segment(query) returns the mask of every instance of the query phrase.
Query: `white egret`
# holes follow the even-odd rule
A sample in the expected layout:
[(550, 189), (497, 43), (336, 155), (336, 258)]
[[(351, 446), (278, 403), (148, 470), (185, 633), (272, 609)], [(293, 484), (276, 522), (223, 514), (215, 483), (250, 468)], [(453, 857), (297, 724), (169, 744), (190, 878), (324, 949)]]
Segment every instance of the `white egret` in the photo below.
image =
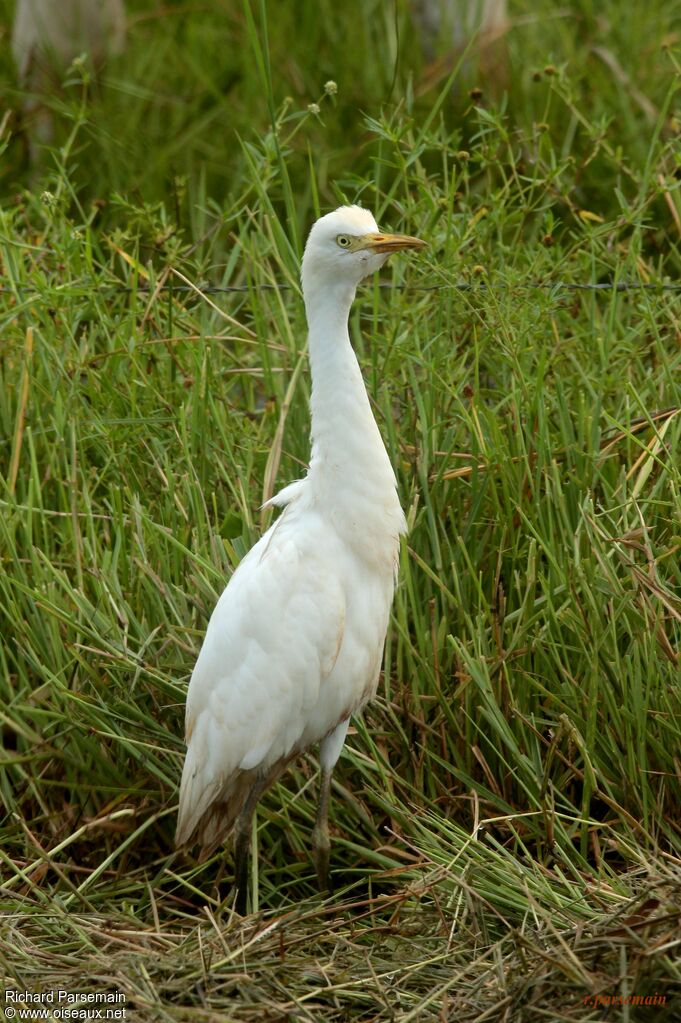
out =
[(182, 778), (176, 839), (179, 846), (199, 841), (204, 858), (234, 829), (237, 908), (244, 913), (252, 814), (260, 797), (293, 758), (314, 744), (320, 743), (321, 786), (314, 836), (317, 875), (322, 890), (329, 889), (328, 805), (332, 770), (341, 752), (350, 720), (376, 692), (397, 569), (400, 536), (407, 526), (397, 493), (395, 475), (376, 424), (348, 331), (348, 317), (359, 281), (381, 267), (392, 252), (423, 247), (424, 241), (409, 236), (380, 233), (373, 215), (359, 206), (348, 206), (322, 217), (311, 228), (302, 263), (302, 286), (309, 330), (311, 380), (311, 459), (306, 477), (289, 485), (267, 503), (284, 511), (239, 564), (215, 607), (188, 687), (185, 724), (187, 751)]
[(123, 0), (17, 0), (12, 33), (12, 49), (20, 86), (34, 94), (25, 97), (23, 105), (27, 121), (31, 122), (31, 156), (34, 161), (37, 155), (36, 142), (49, 143), (52, 139), (53, 129), (50, 110), (39, 99), (40, 94), (52, 92), (58, 87), (64, 72), (71, 62), (82, 53), (88, 54), (95, 68), (99, 67), (107, 56), (122, 51), (125, 37), (125, 13)]
[(462, 54), (467, 51), (467, 64), (478, 69), (480, 74), (499, 88), (503, 88), (507, 74), (507, 54), (504, 40), (511, 26), (507, 0), (408, 0), (412, 18), (427, 60), (431, 66), (425, 69), (423, 87), (430, 87), (449, 75)]
[(123, 45), (125, 30), (125, 16), (123, 0), (43, 0), (17, 0), (12, 36), (12, 49), (21, 82), (36, 85), (35, 76), (53, 74), (55, 68), (64, 69), (83, 51), (88, 53), (96, 64), (108, 54), (119, 52)]

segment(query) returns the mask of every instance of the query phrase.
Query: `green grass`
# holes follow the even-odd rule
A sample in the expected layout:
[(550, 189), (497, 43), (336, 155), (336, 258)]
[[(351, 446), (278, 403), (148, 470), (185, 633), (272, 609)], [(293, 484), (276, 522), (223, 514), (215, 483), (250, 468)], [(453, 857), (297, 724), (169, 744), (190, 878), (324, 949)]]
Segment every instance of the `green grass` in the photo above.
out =
[[(404, 6), (308, 4), (296, 30), (288, 6), (230, 5), (212, 0), (191, 16), (178, 3), (161, 19), (141, 3), (132, 6), (129, 49), (85, 103), (82, 82), (56, 97), (55, 147), (31, 179), (19, 133), (6, 140), (0, 232), (0, 461), (1, 797), (6, 816), (0, 827), (3, 976), (20, 988), (121, 989), (134, 1020), (628, 1020), (678, 1018), (681, 980), (678, 937), (681, 848), (679, 649), (681, 614), (681, 356), (678, 293), (660, 287), (680, 280), (678, 7), (579, 3), (569, 9), (512, 7), (505, 91), (486, 80), (477, 106), (467, 92), (478, 80), (471, 65), (432, 86)], [(357, 198), (376, 211), (380, 224), (428, 238), (426, 254), (400, 261), (361, 289), (350, 326), (409, 520), (380, 697), (355, 724), (335, 775), (332, 818), (335, 900), (318, 900), (309, 850), (315, 809), (316, 757), (302, 758), (260, 804), (254, 915), (240, 921), (224, 896), (232, 865), (222, 854), (201, 865), (173, 851), (185, 688), (211, 609), (229, 574), (271, 518), (259, 508), (276, 487), (302, 475), (307, 460), (309, 381), (297, 267), (306, 231), (317, 212)], [(657, 993), (668, 1001), (654, 1009), (584, 1000)], [(584, 291), (563, 286), (588, 281), (651, 285), (648, 289)], [(202, 295), (185, 282), (240, 289)]]

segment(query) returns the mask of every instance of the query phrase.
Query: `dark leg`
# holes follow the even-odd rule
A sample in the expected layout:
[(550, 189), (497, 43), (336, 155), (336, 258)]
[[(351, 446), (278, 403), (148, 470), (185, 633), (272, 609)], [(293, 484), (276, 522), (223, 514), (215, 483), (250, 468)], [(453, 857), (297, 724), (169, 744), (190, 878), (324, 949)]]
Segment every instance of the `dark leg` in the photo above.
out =
[(235, 824), (235, 850), (234, 854), (235, 866), (234, 886), (236, 892), (235, 909), (241, 916), (247, 914), (248, 877), (249, 855), (250, 850), (253, 814), (265, 786), (264, 781), (261, 779), (256, 781), (250, 791), (245, 804)]
[(320, 774), (320, 794), (315, 826), (313, 833), (314, 856), (319, 888), (322, 893), (327, 893), (331, 891), (329, 871), (329, 860), (330, 844), (328, 826), (328, 814), (332, 769), (326, 769), (322, 766)]

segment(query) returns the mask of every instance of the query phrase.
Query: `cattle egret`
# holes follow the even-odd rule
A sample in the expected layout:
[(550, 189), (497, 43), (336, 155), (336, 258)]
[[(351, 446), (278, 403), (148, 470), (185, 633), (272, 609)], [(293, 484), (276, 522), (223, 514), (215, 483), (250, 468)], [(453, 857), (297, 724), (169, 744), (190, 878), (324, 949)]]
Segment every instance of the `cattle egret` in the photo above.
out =
[(54, 91), (68, 65), (82, 53), (87, 53), (95, 67), (99, 66), (107, 56), (122, 51), (125, 35), (125, 14), (123, 0), (17, 0), (12, 36), (12, 48), (20, 86), (34, 94), (24, 99), (24, 112), (32, 124), (31, 156), (34, 161), (37, 154), (34, 139), (44, 144), (52, 140), (53, 128), (50, 112), (38, 99), (39, 94)]
[(12, 37), (12, 49), (21, 81), (25, 83), (41, 69), (46, 74), (55, 67), (63, 69), (82, 52), (87, 52), (97, 64), (110, 52), (119, 52), (123, 44), (125, 28), (125, 15), (122, 0), (17, 0)]
[(477, 35), (477, 45), (481, 48), (505, 33), (508, 28), (507, 0), (410, 0), (409, 5), (415, 22), (420, 31), (423, 46), (429, 59), (433, 59), (437, 42), (453, 47), (459, 51), (464, 50)]
[(329, 839), (327, 818), (332, 770), (340, 754), (351, 719), (376, 692), (396, 575), (400, 536), (407, 527), (396, 489), (396, 479), (375, 420), (348, 332), (348, 317), (359, 281), (380, 268), (392, 252), (420, 248), (426, 243), (410, 236), (380, 233), (372, 213), (351, 205), (321, 217), (311, 228), (302, 263), (302, 286), (308, 324), (311, 377), (311, 459), (306, 477), (289, 485), (266, 503), (284, 511), (238, 565), (215, 607), (188, 687), (185, 724), (187, 751), (181, 783), (176, 841), (179, 846), (199, 842), (203, 860), (234, 829), (236, 909), (246, 911), (247, 871), (252, 816), (258, 800), (297, 755), (319, 742), (321, 775), (319, 806), (313, 836), (318, 881), (323, 892), (329, 888)]
[(422, 49), (430, 66), (426, 69), (422, 86), (430, 88), (449, 75), (463, 53), (467, 51), (466, 64), (499, 88), (503, 88), (507, 72), (507, 55), (504, 39), (510, 28), (507, 0), (408, 0), (413, 22), (420, 37)]

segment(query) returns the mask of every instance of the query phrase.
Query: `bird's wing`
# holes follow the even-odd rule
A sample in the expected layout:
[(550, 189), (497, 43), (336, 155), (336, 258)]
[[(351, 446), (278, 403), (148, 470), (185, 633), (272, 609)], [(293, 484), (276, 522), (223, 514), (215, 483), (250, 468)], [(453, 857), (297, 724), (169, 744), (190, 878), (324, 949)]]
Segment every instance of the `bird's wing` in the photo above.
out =
[(289, 484), (268, 500), (262, 504), (262, 508), (277, 507), (284, 507), (299, 498), (304, 491), (307, 483), (307, 479), (300, 479)]
[(333, 570), (334, 558), (327, 545), (324, 532), (298, 520), (286, 523), (286, 511), (242, 561), (214, 610), (188, 689), (186, 721), (187, 755), (181, 784), (178, 843), (188, 840), (208, 806), (223, 797), (228, 783), (236, 773), (258, 769), (265, 770), (293, 753), (305, 727), (307, 712), (318, 702), (320, 687), (331, 671), (342, 645), (345, 616), (344, 592)]

